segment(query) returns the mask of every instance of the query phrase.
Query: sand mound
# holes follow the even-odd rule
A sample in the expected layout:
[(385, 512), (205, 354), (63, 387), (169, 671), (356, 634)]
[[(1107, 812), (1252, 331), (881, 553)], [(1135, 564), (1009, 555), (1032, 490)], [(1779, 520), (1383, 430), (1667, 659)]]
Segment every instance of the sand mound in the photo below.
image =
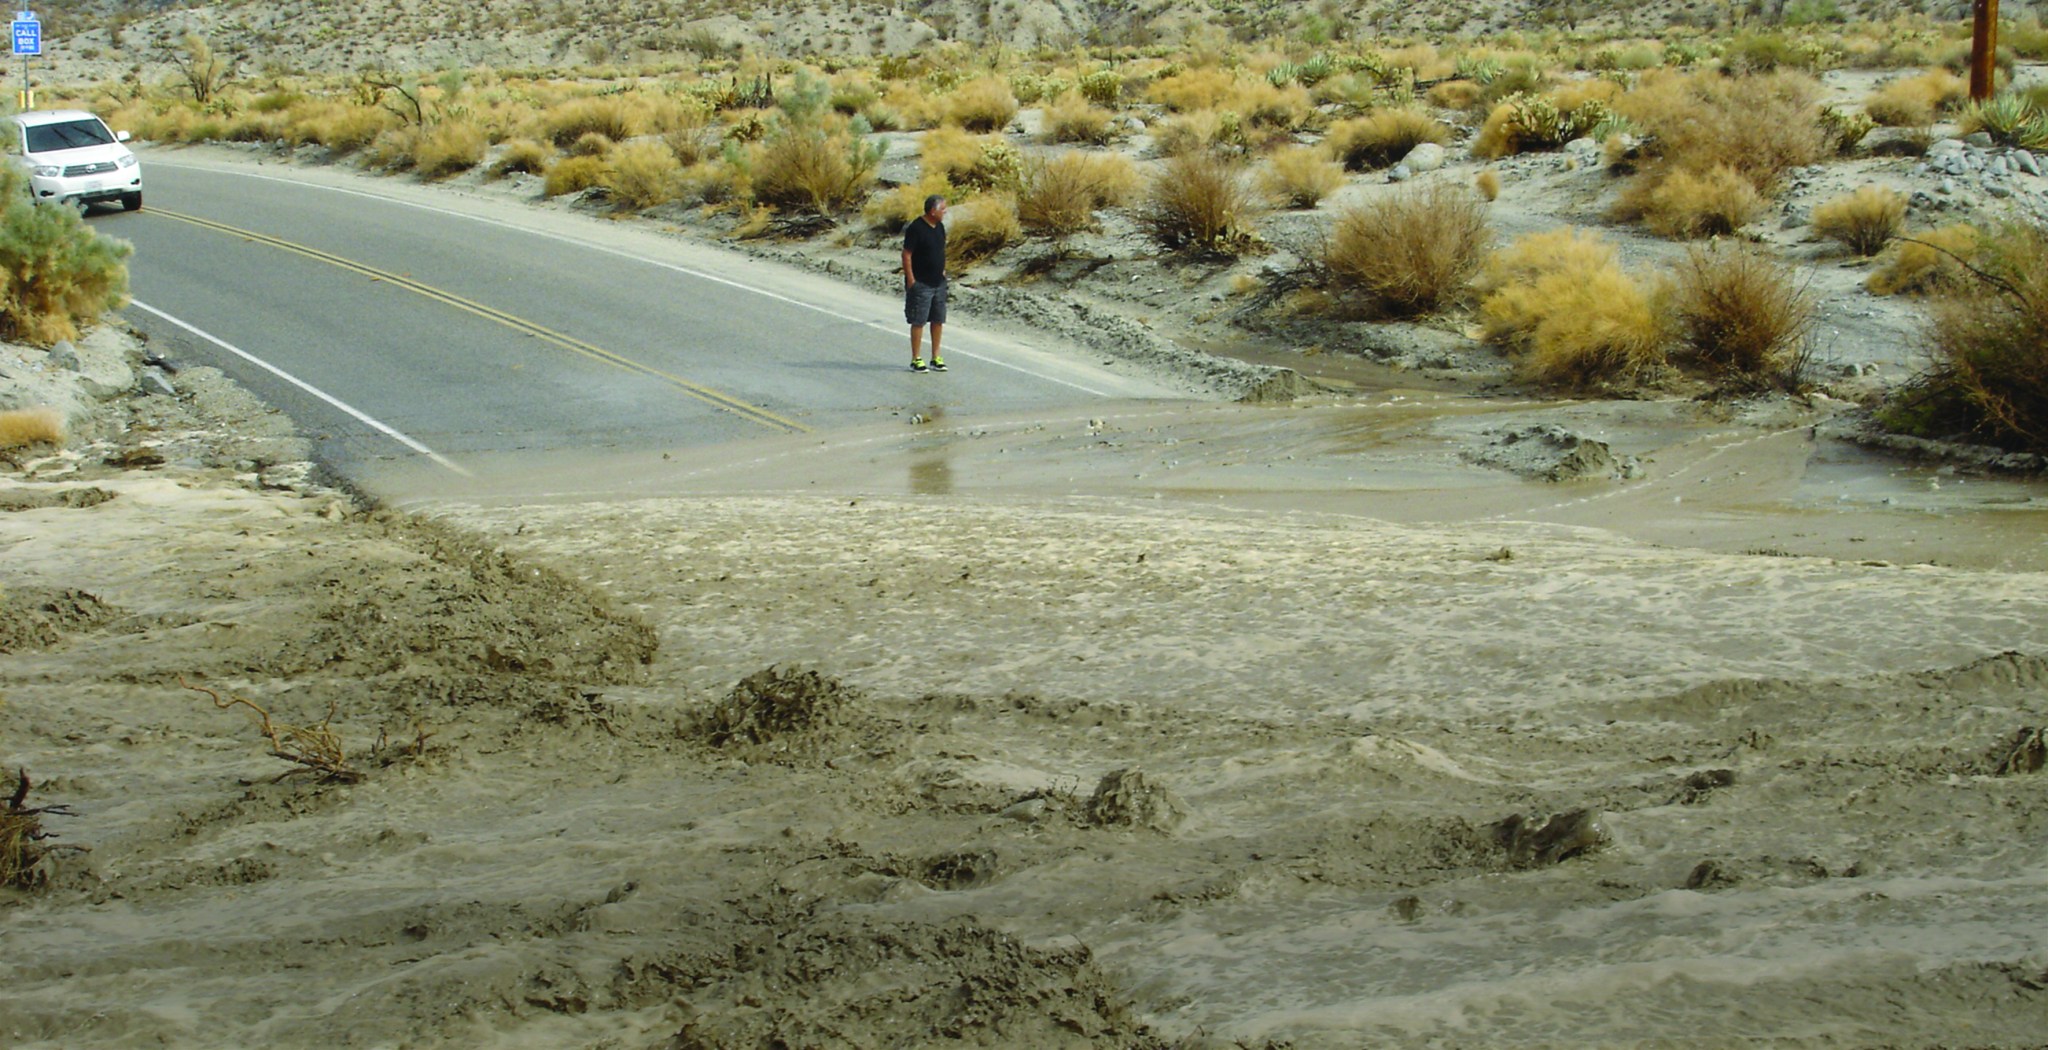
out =
[(0, 653), (49, 648), (58, 644), (66, 635), (94, 629), (122, 615), (121, 610), (103, 601), (96, 595), (77, 589), (24, 588), (0, 593)]
[(701, 732), (713, 747), (746, 749), (769, 753), (785, 753), (819, 743), (845, 722), (851, 709), (860, 702), (859, 692), (813, 669), (783, 669), (772, 665), (738, 682), (728, 696), (702, 719)]
[(967, 1046), (1129, 1048), (1166, 1047), (1131, 1017), (1095, 964), (1089, 950), (1079, 945), (1034, 948), (967, 918), (939, 925), (834, 919), (766, 930), (734, 948), (730, 969), (691, 975), (716, 993), (696, 996), (698, 1002), (730, 1002), (732, 1008), (704, 1012), (684, 1026), (670, 1045), (678, 1050), (742, 1047), (922, 1045), (940, 1041)]

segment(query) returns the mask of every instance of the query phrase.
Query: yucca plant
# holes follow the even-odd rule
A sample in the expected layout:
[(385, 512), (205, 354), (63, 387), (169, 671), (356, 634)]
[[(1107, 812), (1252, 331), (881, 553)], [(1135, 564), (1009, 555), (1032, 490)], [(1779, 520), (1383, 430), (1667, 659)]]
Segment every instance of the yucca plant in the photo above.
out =
[(2041, 113), (2026, 96), (2012, 93), (2004, 93), (1982, 101), (1969, 103), (1958, 116), (1958, 126), (1966, 134), (1982, 130), (2002, 145), (2036, 146), (2048, 141), (2048, 128)]

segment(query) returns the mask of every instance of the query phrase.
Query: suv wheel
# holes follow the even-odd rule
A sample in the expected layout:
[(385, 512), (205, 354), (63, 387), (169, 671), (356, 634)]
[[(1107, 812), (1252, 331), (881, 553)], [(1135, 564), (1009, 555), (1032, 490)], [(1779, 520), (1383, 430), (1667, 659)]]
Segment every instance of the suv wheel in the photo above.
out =
[(143, 208), (143, 196), (141, 191), (125, 194), (121, 198), (122, 207), (128, 211), (137, 211)]

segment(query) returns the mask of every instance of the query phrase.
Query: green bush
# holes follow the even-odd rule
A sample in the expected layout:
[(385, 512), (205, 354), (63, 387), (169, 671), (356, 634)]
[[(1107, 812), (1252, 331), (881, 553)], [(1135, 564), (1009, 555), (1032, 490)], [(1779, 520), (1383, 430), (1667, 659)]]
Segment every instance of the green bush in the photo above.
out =
[(128, 279), (125, 263), (133, 248), (125, 242), (102, 236), (84, 223), (75, 209), (61, 206), (38, 206), (31, 201), (23, 174), (10, 165), (0, 165), (0, 200), (7, 202), (0, 214), (0, 337), (46, 346), (63, 339), (76, 338), (80, 330), (94, 325), (102, 314), (125, 303)]

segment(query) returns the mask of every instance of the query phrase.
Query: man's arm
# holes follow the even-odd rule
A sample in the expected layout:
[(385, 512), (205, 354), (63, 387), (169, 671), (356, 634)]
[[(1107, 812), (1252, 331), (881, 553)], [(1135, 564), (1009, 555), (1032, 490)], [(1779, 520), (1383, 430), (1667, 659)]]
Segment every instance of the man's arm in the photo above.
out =
[(911, 250), (906, 247), (902, 252), (902, 270), (905, 277), (906, 287), (914, 283), (915, 279), (913, 271)]

